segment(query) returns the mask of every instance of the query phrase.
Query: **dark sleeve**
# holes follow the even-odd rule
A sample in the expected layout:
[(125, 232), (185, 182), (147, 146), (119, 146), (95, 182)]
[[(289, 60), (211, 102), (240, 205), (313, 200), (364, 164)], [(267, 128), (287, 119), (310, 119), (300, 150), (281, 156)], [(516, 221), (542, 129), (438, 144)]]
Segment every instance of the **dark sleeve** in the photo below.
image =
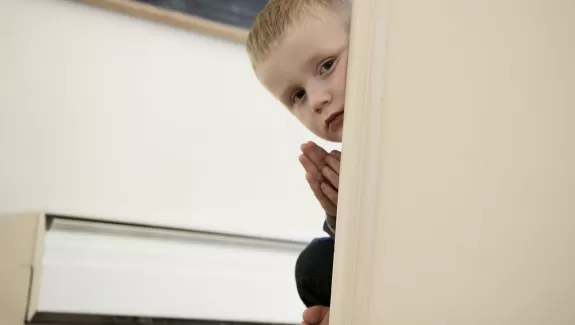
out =
[(325, 232), (329, 234), (330, 237), (335, 238), (336, 228), (336, 218), (332, 216), (326, 214), (326, 217), (323, 228)]

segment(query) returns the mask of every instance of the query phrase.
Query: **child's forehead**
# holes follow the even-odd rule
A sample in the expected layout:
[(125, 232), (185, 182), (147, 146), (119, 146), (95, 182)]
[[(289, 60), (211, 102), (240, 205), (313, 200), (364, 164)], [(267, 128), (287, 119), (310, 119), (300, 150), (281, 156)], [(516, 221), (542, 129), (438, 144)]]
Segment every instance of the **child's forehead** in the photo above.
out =
[(321, 50), (329, 50), (330, 47), (337, 46), (343, 41), (347, 40), (347, 33), (341, 21), (336, 19), (326, 19), (312, 17), (308, 19), (304, 20), (300, 23), (294, 24), (287, 29), (283, 38), (278, 43), (276, 47), (271, 51), (278, 53), (282, 51), (289, 55), (299, 54), (312, 55)]
[(287, 84), (292, 83), (303, 77), (308, 73), (322, 60), (334, 55), (348, 46), (348, 35), (345, 24), (338, 15), (329, 15), (321, 16), (316, 13), (307, 15), (287, 28), (283, 36), (275, 45), (271, 47), (265, 59), (259, 63), (256, 72), (261, 82), (272, 91), (283, 88)]

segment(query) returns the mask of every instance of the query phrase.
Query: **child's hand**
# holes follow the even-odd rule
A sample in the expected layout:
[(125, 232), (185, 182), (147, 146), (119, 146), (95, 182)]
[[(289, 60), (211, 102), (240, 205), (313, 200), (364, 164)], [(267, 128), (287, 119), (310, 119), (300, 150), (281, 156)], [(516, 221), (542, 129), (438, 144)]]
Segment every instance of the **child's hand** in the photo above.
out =
[(306, 178), (314, 194), (327, 214), (335, 217), (337, 213), (337, 208), (339, 181), (339, 177), (341, 153), (335, 150), (329, 153), (311, 141), (302, 145), (301, 149), (303, 153), (299, 159), (306, 172)]
[(329, 325), (329, 316), (330, 308), (323, 306), (314, 306), (305, 310), (302, 316), (303, 320), (302, 325)]

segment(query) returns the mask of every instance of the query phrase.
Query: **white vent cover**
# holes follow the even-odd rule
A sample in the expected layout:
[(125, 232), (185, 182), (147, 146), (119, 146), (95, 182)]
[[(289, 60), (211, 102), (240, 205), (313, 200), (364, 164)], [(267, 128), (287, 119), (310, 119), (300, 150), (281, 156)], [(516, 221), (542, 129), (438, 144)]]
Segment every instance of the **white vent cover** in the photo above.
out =
[(297, 256), (306, 244), (180, 231), (139, 226), (112, 224), (82, 220), (55, 218), (45, 236), (44, 251), (36, 313), (130, 316), (157, 318), (192, 319), (285, 324), (299, 324), (304, 306), (300, 301), (295, 286), (294, 269)]

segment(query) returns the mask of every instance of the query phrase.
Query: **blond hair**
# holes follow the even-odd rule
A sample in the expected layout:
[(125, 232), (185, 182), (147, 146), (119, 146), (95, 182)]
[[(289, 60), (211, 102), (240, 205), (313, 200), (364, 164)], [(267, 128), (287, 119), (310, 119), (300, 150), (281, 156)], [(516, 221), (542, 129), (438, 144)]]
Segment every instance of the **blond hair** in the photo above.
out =
[(274, 46), (280, 42), (288, 27), (295, 23), (301, 22), (304, 15), (318, 9), (326, 9), (341, 15), (345, 23), (349, 24), (351, 9), (351, 0), (270, 0), (256, 18), (248, 35), (246, 46), (249, 57), (254, 67), (265, 59)]

